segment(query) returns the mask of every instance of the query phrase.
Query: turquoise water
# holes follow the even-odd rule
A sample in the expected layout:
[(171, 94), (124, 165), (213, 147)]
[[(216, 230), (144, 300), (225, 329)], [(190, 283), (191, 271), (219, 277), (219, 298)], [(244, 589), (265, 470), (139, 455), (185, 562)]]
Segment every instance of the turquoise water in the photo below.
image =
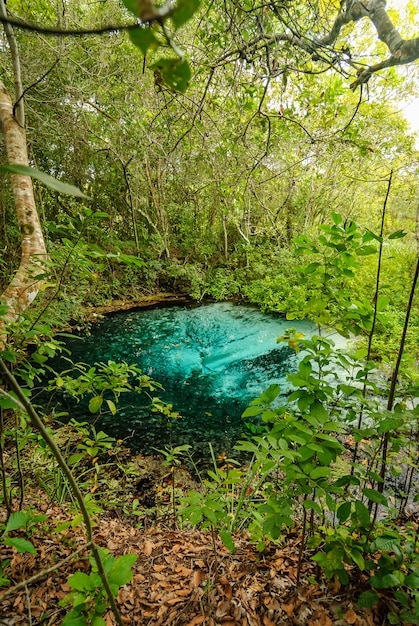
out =
[[(277, 316), (261, 313), (257, 308), (229, 303), (215, 303), (192, 308), (175, 307), (125, 312), (110, 316), (93, 326), (90, 336), (66, 340), (66, 347), (72, 351), (72, 360), (90, 363), (112, 360), (138, 364), (144, 372), (164, 385), (164, 391), (155, 393), (182, 415), (169, 430), (165, 417), (151, 412), (147, 395), (125, 397), (119, 402), (118, 415), (104, 414), (96, 425), (115, 437), (123, 439), (134, 451), (147, 454), (166, 445), (191, 444), (198, 455), (207, 455), (208, 441), (213, 443), (217, 452), (228, 451), (243, 431), (244, 426), (241, 414), (251, 400), (259, 395), (272, 383), (279, 383), (284, 396), (290, 391), (285, 375), (297, 367), (297, 357), (287, 344), (276, 344), (276, 337), (292, 326), (310, 336), (315, 332), (315, 325), (306, 321), (287, 321)], [(59, 406), (69, 411), (70, 415), (80, 420), (89, 417), (85, 404), (76, 405), (70, 399), (61, 397)]]

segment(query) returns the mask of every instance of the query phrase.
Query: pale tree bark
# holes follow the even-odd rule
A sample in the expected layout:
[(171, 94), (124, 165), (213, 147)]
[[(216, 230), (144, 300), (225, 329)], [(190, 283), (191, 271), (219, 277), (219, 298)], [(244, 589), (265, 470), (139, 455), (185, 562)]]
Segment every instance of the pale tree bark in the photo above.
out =
[[(303, 51), (310, 56), (312, 60), (326, 63), (333, 67), (337, 61), (348, 65), (357, 71), (357, 76), (350, 86), (353, 90), (367, 82), (374, 73), (389, 67), (411, 63), (419, 59), (419, 37), (405, 40), (394, 25), (386, 9), (386, 0), (341, 0), (339, 10), (329, 31), (322, 36), (312, 36), (305, 32), (303, 28), (299, 28), (297, 21), (293, 21), (293, 28), (283, 21), (282, 13), (274, 1), (265, 3), (278, 18), (284, 30), (268, 34), (263, 31), (253, 39), (240, 46), (227, 49), (215, 62), (214, 67), (228, 63), (234, 59), (244, 59), (249, 62), (260, 50), (269, 50), (272, 54), (272, 66), (269, 71), (275, 75), (276, 70), (281, 72), (281, 63), (276, 63), (274, 57), (276, 48), (282, 44), (288, 44)], [(364, 18), (369, 19), (375, 28), (379, 40), (385, 43), (390, 54), (388, 58), (374, 65), (366, 66), (355, 60), (346, 52), (334, 47), (344, 27), (351, 23), (355, 23)], [(362, 54), (360, 50), (356, 50), (357, 58)], [(284, 11), (287, 16), (289, 11)]]
[(369, 19), (375, 27), (379, 40), (385, 43), (390, 53), (389, 57), (378, 64), (365, 68), (359, 69), (357, 78), (351, 85), (352, 90), (367, 82), (374, 72), (393, 66), (412, 63), (419, 58), (419, 37), (411, 39), (404, 39), (393, 24), (386, 10), (386, 0), (347, 0), (341, 3), (341, 9), (330, 32), (319, 41), (319, 46), (330, 45), (335, 43), (344, 25), (365, 18)]
[[(47, 254), (39, 218), (35, 204), (32, 182), (30, 176), (12, 174), (11, 179), (17, 219), (21, 240), (21, 258), (20, 265), (9, 285), (0, 296), (0, 300), (8, 306), (6, 314), (0, 322), (0, 335), (5, 323), (16, 320), (21, 313), (33, 302), (43, 282), (44, 266)], [(16, 120), (13, 114), (13, 108), (10, 96), (4, 84), (0, 80), (0, 122), (3, 131), (8, 163), (28, 166), (28, 161), (25, 131)], [(0, 348), (2, 342), (0, 337)]]
[[(15, 96), (17, 105), (15, 114), (18, 122), (23, 128), (25, 124), (23, 93), (21, 74), (20, 60), (16, 38), (14, 34), (13, 28), (9, 23), (4, 23), (4, 30), (6, 35), (10, 50), (13, 67), (14, 82), (15, 88)], [(7, 13), (5, 0), (0, 0), (0, 17), (7, 20)]]
[[(12, 174), (11, 179), (17, 219), (21, 241), (21, 259), (19, 267), (9, 285), (0, 296), (0, 301), (6, 304), (8, 308), (5, 315), (0, 321), (0, 348), (4, 345), (5, 339), (3, 331), (6, 323), (16, 320), (21, 313), (33, 302), (43, 282), (44, 264), (47, 254), (40, 222), (35, 203), (32, 180), (29, 176)], [(19, 53), (15, 36), (11, 25), (3, 24), (9, 45), (13, 69), (15, 90), (16, 105), (14, 109), (10, 95), (3, 82), (0, 79), (0, 125), (3, 132), (7, 157), (9, 164), (28, 166), (28, 161), (26, 137), (24, 127), (24, 106)], [(0, 0), (0, 15), (3, 19), (7, 16), (5, 0)]]

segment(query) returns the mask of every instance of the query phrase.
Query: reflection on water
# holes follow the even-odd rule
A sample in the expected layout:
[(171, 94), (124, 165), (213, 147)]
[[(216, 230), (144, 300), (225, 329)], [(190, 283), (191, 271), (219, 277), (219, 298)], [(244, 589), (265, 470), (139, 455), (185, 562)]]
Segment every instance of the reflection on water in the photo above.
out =
[[(276, 344), (276, 337), (291, 326), (311, 336), (316, 327), (308, 321), (288, 321), (273, 315), (263, 314), (256, 308), (228, 303), (216, 303), (193, 308), (176, 307), (120, 313), (107, 318), (93, 327), (91, 336), (66, 341), (74, 361), (91, 362), (112, 360), (138, 364), (146, 374), (163, 384), (165, 391), (157, 394), (163, 400), (171, 404), (183, 417), (174, 422), (170, 434), (165, 418), (150, 411), (146, 394), (121, 399), (117, 416), (104, 414), (96, 426), (119, 438), (131, 437), (126, 443), (136, 451), (144, 453), (153, 452), (153, 447), (162, 447), (172, 440), (173, 446), (189, 442), (198, 453), (207, 449), (207, 442), (212, 441), (218, 451), (228, 451), (243, 430), (241, 414), (251, 400), (261, 394), (270, 383), (280, 383), (283, 395), (288, 392), (289, 386), (285, 379), (287, 372), (296, 370), (297, 356), (286, 344)], [(62, 406), (78, 419), (86, 419), (88, 412), (85, 405), (71, 405), (62, 398)]]

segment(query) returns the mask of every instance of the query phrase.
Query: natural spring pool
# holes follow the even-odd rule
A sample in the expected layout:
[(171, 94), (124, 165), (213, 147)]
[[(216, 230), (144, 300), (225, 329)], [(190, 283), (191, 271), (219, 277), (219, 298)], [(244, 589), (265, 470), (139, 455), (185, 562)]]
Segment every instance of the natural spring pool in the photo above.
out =
[[(190, 444), (196, 456), (202, 458), (208, 456), (208, 441), (211, 441), (217, 453), (228, 452), (244, 430), (244, 422), (241, 415), (252, 399), (259, 396), (271, 383), (279, 383), (283, 397), (289, 393), (290, 386), (286, 379), (287, 373), (296, 370), (299, 357), (285, 343), (277, 344), (276, 337), (291, 327), (310, 336), (316, 332), (316, 325), (307, 321), (288, 321), (276, 315), (263, 313), (255, 307), (230, 303), (213, 303), (192, 307), (178, 306), (123, 312), (112, 315), (93, 325), (90, 335), (65, 339), (65, 347), (71, 351), (73, 361), (91, 364), (111, 360), (137, 364), (149, 376), (163, 385), (164, 390), (152, 393), (170, 404), (183, 416), (173, 421), (170, 429), (163, 415), (151, 412), (149, 399), (146, 394), (121, 394), (117, 416), (104, 412), (96, 423), (96, 427), (119, 439), (124, 439), (126, 444), (137, 453), (148, 454), (167, 445)], [(85, 402), (78, 403), (62, 394), (54, 396), (54, 403), (80, 421), (91, 419)], [(57, 360), (51, 364), (58, 371), (68, 368), (68, 362)]]

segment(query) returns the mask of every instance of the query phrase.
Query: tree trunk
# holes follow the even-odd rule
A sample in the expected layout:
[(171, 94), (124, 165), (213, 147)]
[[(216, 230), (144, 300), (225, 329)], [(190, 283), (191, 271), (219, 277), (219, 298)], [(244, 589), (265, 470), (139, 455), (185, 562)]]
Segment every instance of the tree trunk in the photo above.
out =
[[(9, 285), (0, 296), (0, 300), (8, 306), (6, 314), (0, 322), (0, 334), (5, 323), (13, 321), (32, 303), (38, 293), (44, 277), (44, 264), (47, 254), (39, 218), (35, 204), (32, 181), (29, 176), (13, 174), (11, 178), (16, 211), (21, 240), (21, 260), (20, 265)], [(14, 118), (12, 102), (9, 93), (0, 79), (0, 121), (3, 131), (7, 156), (9, 163), (28, 166), (28, 161), (25, 131)]]

